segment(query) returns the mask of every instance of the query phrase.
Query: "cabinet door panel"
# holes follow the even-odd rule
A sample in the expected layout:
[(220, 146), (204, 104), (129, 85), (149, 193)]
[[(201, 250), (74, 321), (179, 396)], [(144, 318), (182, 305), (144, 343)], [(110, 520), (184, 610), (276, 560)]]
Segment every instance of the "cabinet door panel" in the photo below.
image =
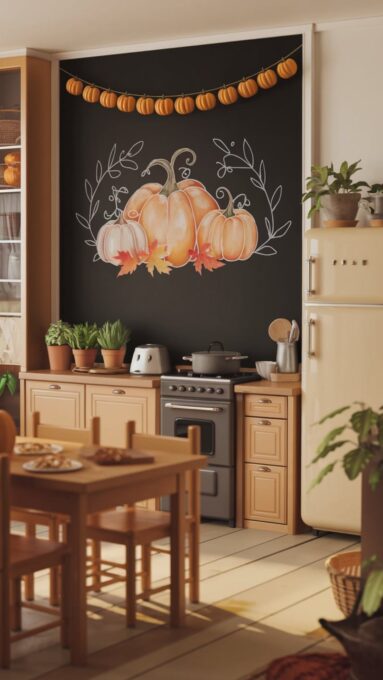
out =
[(100, 434), (101, 444), (112, 446), (126, 446), (126, 421), (133, 420), (136, 424), (136, 432), (155, 433), (156, 429), (155, 407), (156, 401), (156, 390), (105, 386), (86, 385), (86, 417), (87, 421), (94, 416), (100, 416)]
[(286, 489), (286, 468), (281, 467), (261, 466), (245, 463), (245, 518), (252, 520), (266, 521), (282, 524), (286, 522), (287, 490)]
[(277, 465), (287, 465), (287, 421), (278, 419), (264, 419), (245, 417), (245, 460), (249, 462)]
[(84, 416), (85, 406), (85, 390), (84, 385), (63, 383), (53, 381), (50, 383), (43, 381), (26, 381), (26, 436), (32, 435), (32, 414), (35, 410), (40, 413), (40, 420), (42, 423), (70, 428), (81, 428), (85, 427), (85, 420)]

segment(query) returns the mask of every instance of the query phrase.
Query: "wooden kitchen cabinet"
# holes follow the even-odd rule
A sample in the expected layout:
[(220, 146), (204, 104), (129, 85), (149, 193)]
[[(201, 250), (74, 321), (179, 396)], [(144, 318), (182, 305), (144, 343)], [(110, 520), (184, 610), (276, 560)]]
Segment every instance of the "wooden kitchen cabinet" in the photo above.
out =
[(32, 424), (32, 413), (36, 411), (40, 413), (41, 422), (62, 427), (71, 428), (85, 428), (85, 386), (80, 384), (70, 384), (54, 380), (50, 381), (27, 380), (25, 387), (25, 429), (22, 434), (31, 435), (33, 431)]
[(273, 383), (262, 380), (252, 383), (243, 383), (235, 387), (236, 397), (237, 438), (236, 451), (236, 526), (241, 527), (272, 530), (287, 533), (297, 533), (304, 528), (300, 515), (300, 383)]

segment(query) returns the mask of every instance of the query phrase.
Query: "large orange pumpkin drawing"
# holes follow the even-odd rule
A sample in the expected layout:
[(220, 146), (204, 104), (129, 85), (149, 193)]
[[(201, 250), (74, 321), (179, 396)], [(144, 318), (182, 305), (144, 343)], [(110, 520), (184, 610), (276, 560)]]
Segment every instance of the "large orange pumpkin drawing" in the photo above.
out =
[(141, 175), (147, 175), (153, 166), (159, 165), (165, 169), (167, 173), (165, 184), (153, 183), (147, 183), (137, 190), (128, 201), (123, 212), (124, 221), (135, 219), (139, 221), (146, 233), (150, 245), (156, 240), (160, 246), (166, 246), (167, 260), (175, 267), (183, 267), (190, 259), (190, 251), (195, 249), (197, 229), (203, 217), (209, 212), (219, 207), (217, 203), (201, 182), (190, 178), (176, 182), (174, 163), (178, 156), (186, 152), (193, 157), (185, 162), (188, 166), (193, 165), (196, 159), (196, 154), (191, 149), (181, 148), (176, 151), (171, 158), (170, 162), (166, 159), (153, 159)]
[(228, 189), (221, 186), (217, 192), (226, 192), (229, 200), (225, 210), (216, 209), (206, 214), (201, 221), (198, 231), (197, 239), (199, 250), (206, 244), (210, 244), (209, 255), (217, 259), (224, 259), (228, 261), (243, 260), (249, 259), (256, 249), (258, 238), (258, 231), (256, 223), (252, 215), (246, 209), (234, 209), (233, 197)]

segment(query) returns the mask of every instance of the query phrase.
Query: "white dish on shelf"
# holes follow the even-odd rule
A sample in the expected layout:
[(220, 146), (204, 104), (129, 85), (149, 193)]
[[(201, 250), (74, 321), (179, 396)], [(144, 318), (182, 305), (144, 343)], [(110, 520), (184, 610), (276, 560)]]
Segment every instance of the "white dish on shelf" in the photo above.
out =
[(266, 380), (270, 380), (271, 378), (271, 373), (274, 373), (276, 369), (277, 363), (273, 361), (259, 361), (255, 363), (256, 369), (258, 373), (262, 378)]
[(20, 444), (16, 444), (13, 451), (16, 455), (31, 456), (38, 455), (57, 454), (63, 451), (63, 446), (56, 444), (50, 444), (40, 445), (43, 447), (38, 450), (29, 451), (25, 448), (29, 445), (37, 444), (34, 442), (25, 442)]
[(84, 466), (80, 461), (72, 459), (66, 459), (71, 463), (71, 467), (63, 467), (59, 468), (51, 467), (42, 468), (40, 467), (36, 467), (36, 461), (32, 460), (27, 462), (22, 465), (23, 469), (24, 469), (30, 472), (41, 473), (66, 473), (76, 471), (82, 469)]

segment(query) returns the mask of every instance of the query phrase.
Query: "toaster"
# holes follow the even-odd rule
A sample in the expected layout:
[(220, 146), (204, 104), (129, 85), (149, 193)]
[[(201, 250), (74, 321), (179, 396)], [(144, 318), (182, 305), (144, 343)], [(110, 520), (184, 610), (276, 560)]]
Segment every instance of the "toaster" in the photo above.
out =
[(170, 368), (170, 360), (167, 348), (163, 345), (151, 344), (145, 344), (135, 348), (130, 366), (130, 373), (139, 374), (158, 374), (158, 375), (169, 372)]

